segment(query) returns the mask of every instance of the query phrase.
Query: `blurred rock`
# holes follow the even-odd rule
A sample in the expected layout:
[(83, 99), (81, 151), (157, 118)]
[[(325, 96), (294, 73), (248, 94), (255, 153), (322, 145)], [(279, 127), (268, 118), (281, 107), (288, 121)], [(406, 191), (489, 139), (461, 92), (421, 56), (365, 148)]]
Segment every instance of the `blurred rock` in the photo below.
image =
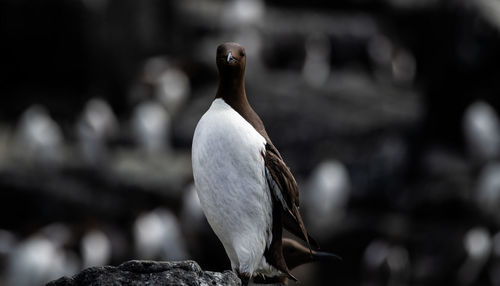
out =
[(63, 277), (47, 284), (47, 286), (67, 286), (90, 285), (98, 286), (119, 285), (202, 285), (227, 286), (238, 286), (242, 284), (237, 276), (231, 271), (226, 271), (222, 273), (206, 271), (203, 271), (197, 263), (193, 261), (167, 262), (143, 261), (132, 260), (124, 263), (116, 267), (110, 266), (88, 268), (71, 278)]
[(137, 187), (141, 188), (143, 192), (150, 193), (155, 193), (170, 199), (180, 199), (182, 190), (186, 183), (191, 181), (192, 177), (190, 153), (186, 152), (152, 152), (145, 150), (123, 149), (119, 149), (113, 155), (109, 172), (110, 178), (114, 181), (126, 186)]

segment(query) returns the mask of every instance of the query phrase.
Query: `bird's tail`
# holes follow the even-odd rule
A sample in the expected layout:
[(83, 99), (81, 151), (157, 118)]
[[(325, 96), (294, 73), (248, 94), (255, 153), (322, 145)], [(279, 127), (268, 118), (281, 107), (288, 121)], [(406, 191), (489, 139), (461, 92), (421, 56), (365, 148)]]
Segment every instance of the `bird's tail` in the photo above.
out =
[(313, 251), (313, 260), (316, 261), (328, 261), (339, 260), (343, 260), (342, 257), (332, 253), (319, 251)]

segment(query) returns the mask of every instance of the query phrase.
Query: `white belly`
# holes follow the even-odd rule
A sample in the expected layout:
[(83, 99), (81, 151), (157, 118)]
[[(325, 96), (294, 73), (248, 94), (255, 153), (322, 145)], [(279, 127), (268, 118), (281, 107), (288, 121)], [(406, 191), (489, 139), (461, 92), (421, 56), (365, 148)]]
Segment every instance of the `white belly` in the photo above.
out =
[(198, 195), (203, 209), (209, 223), (216, 234), (223, 244), (227, 254), (231, 261), (232, 269), (251, 274), (260, 267), (266, 245), (270, 244), (272, 220), (272, 207), (270, 194), (265, 177), (265, 167), (262, 153), (265, 149), (266, 140), (240, 115), (221, 99), (216, 99), (208, 110), (200, 120), (195, 131), (192, 148), (192, 159), (194, 179)]

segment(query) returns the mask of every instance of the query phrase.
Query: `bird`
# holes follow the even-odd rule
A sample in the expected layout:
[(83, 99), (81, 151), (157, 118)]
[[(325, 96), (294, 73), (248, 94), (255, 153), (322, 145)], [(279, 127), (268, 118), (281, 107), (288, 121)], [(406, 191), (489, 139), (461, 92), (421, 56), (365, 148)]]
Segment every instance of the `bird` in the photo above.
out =
[(306, 196), (303, 202), (305, 213), (305, 221), (308, 225), (310, 230), (318, 234), (320, 239), (326, 239), (331, 238), (334, 233), (336, 228), (342, 220), (345, 214), (350, 194), (350, 183), (349, 174), (347, 168), (339, 161), (330, 159), (322, 162), (314, 169), (311, 176), (306, 185)]
[(479, 100), (467, 107), (463, 116), (463, 129), (467, 150), (473, 160), (481, 165), (495, 160), (500, 157), (500, 120), (494, 108), (485, 101)]
[(142, 259), (155, 259), (159, 258), (163, 260), (180, 260), (184, 259), (188, 256), (178, 219), (171, 211), (165, 208), (158, 208), (142, 214), (134, 221), (133, 232), (135, 243), (135, 248), (138, 256)]
[(64, 137), (61, 128), (55, 120), (53, 120), (46, 108), (40, 105), (33, 105), (26, 110), (22, 115), (16, 131), (16, 141), (22, 149), (25, 154), (48, 165), (60, 162), (62, 157), (64, 142)]
[(135, 141), (141, 149), (151, 153), (158, 153), (166, 151), (170, 147), (167, 143), (170, 141), (169, 136), (171, 125), (171, 116), (162, 104), (154, 100), (149, 100), (141, 103), (134, 109), (132, 121), (132, 130)]
[(488, 229), (481, 226), (477, 226), (470, 229), (465, 233), (463, 241), (467, 256), (462, 265), (458, 268), (457, 279), (457, 285), (472, 285), (477, 283), (482, 272), (489, 261), (493, 251), (494, 243)]
[(91, 98), (86, 104), (84, 110), (80, 116), (76, 125), (76, 131), (82, 153), (85, 160), (90, 163), (102, 163), (102, 159), (106, 157), (107, 153), (107, 142), (118, 134), (119, 126), (118, 120), (109, 104), (105, 100), (98, 98)]
[(110, 262), (112, 255), (112, 248), (111, 241), (107, 234), (99, 229), (95, 228), (90, 230), (85, 233), (81, 240), (80, 245), (80, 250), (82, 258), (82, 262), (83, 268), (86, 268), (96, 266), (102, 266), (107, 264)]
[(78, 272), (80, 261), (76, 253), (67, 247), (72, 238), (71, 230), (64, 224), (57, 222), (48, 225), (16, 244), (10, 251), (6, 266), (6, 285), (17, 285), (22, 286), (41, 285), (62, 276), (71, 276)]
[(482, 167), (480, 171), (477, 179), (476, 186), (474, 194), (475, 195), (477, 204), (479, 208), (483, 213), (491, 218), (495, 221), (500, 221), (500, 214), (498, 210), (500, 206), (500, 162), (491, 162)]
[(246, 286), (254, 275), (263, 275), (269, 277), (282, 276), (297, 281), (290, 271), (283, 254), (282, 232), (284, 228), (297, 237), (305, 241), (312, 255), (311, 244), (318, 248), (318, 244), (307, 232), (299, 210), (299, 192), (296, 180), (268, 135), (261, 119), (248, 102), (245, 89), (246, 51), (239, 43), (227, 42), (218, 46), (216, 52), (216, 63), (219, 75), (219, 82), (215, 98), (209, 108), (199, 121), (194, 132), (192, 146), (192, 166), (195, 185), (203, 211), (211, 227), (223, 245), (226, 253), (230, 260), (232, 269)]

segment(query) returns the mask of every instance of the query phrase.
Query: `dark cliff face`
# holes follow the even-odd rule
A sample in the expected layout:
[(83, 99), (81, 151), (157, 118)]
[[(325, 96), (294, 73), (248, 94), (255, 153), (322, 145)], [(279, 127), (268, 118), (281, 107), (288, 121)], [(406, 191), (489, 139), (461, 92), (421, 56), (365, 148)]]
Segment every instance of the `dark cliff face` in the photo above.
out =
[(197, 263), (193, 261), (167, 262), (144, 261), (133, 260), (124, 263), (116, 267), (112, 266), (94, 267), (88, 268), (71, 278), (67, 277), (63, 277), (57, 280), (48, 283), (47, 286), (68, 286), (91, 285), (97, 286), (122, 285), (186, 285), (238, 286), (242, 284), (239, 279), (232, 271), (226, 271), (222, 273), (217, 272), (203, 271)]

